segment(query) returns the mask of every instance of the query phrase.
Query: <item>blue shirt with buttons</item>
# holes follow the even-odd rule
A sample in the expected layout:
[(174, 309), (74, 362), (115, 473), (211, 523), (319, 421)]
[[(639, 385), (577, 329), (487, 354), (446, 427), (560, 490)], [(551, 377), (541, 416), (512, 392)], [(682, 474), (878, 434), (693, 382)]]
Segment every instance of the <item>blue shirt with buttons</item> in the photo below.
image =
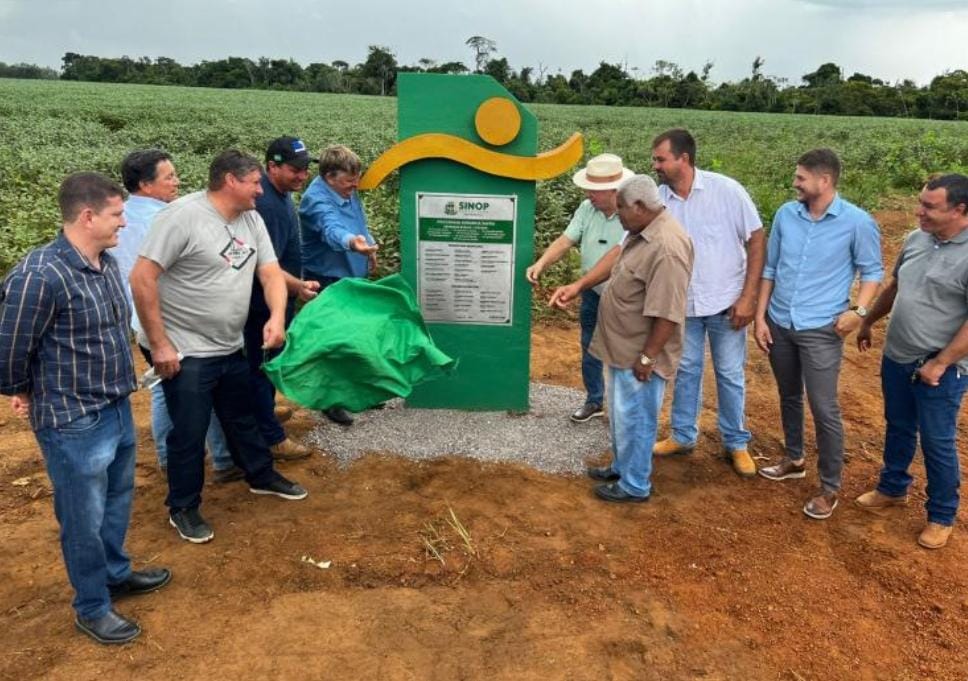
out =
[(308, 280), (319, 276), (336, 278), (351, 277), (367, 277), (370, 262), (366, 255), (350, 250), (350, 241), (357, 236), (363, 235), (369, 245), (375, 243), (369, 232), (365, 216), (358, 194), (355, 190), (348, 199), (343, 197), (329, 186), (322, 177), (316, 177), (310, 184), (302, 197), (299, 208), (303, 248), (302, 257), (304, 275)]
[(762, 277), (775, 282), (767, 312), (775, 323), (784, 328), (798, 330), (814, 329), (828, 325), (849, 308), (851, 285), (858, 275), (861, 282), (881, 282), (884, 272), (881, 257), (879, 228), (873, 218), (866, 212), (837, 195), (821, 218), (814, 220), (805, 204), (795, 201), (787, 202), (776, 212), (768, 242), (766, 263)]

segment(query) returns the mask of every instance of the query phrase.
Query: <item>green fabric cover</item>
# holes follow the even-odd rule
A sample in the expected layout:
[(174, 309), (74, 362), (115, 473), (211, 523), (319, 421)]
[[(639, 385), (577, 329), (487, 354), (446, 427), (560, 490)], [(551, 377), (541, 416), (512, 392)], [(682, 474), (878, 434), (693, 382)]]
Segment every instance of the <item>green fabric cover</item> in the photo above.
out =
[(322, 410), (339, 405), (356, 413), (395, 397), (407, 397), (416, 384), (451, 371), (457, 363), (435, 346), (426, 327), (411, 288), (400, 275), (392, 275), (374, 282), (358, 278), (345, 278), (329, 286), (315, 299), (304, 306), (288, 329), (286, 345), (280, 354), (264, 365), (264, 371), (278, 390), (291, 400), (305, 407)]

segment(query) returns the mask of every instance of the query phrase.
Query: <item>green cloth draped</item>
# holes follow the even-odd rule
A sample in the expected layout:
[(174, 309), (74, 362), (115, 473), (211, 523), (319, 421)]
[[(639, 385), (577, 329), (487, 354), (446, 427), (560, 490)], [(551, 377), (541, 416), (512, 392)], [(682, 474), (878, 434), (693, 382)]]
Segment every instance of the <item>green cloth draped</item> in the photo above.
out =
[(416, 302), (413, 291), (400, 275), (392, 275), (374, 282), (359, 278), (344, 278), (326, 288), (318, 297), (304, 306), (289, 327), (285, 346), (281, 353), (262, 367), (278, 390), (291, 400), (305, 407), (324, 410), (338, 405), (356, 413), (395, 397), (407, 397), (416, 384), (451, 371), (457, 364), (433, 343)]

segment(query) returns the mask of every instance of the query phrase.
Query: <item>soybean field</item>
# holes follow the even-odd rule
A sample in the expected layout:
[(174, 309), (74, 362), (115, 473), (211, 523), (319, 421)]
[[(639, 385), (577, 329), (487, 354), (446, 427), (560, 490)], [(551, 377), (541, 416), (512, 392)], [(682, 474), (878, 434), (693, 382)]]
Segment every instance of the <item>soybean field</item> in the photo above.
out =
[[(227, 147), (241, 148), (261, 158), (268, 140), (287, 133), (302, 137), (313, 150), (335, 142), (351, 146), (367, 164), (396, 141), (396, 99), (345, 95), (0, 79), (0, 271), (4, 271), (29, 249), (50, 239), (59, 227), (55, 190), (66, 173), (92, 169), (118, 178), (121, 157), (134, 148), (159, 147), (173, 153), (184, 193), (203, 187), (210, 158)], [(541, 152), (557, 146), (576, 130), (584, 134), (586, 157), (607, 151), (620, 154), (634, 171), (648, 172), (651, 137), (670, 127), (688, 127), (698, 139), (698, 166), (734, 176), (748, 188), (767, 226), (779, 204), (793, 197), (790, 184), (796, 157), (809, 148), (828, 145), (841, 154), (845, 164), (842, 194), (872, 211), (894, 196), (913, 196), (930, 172), (968, 171), (968, 124), (961, 122), (762, 114), (591, 106), (530, 105), (539, 120)], [(569, 174), (538, 184), (536, 246), (539, 252), (560, 233), (583, 195), (571, 182)], [(373, 231), (382, 244), (381, 267), (389, 272), (398, 268), (396, 177), (363, 197)], [(550, 271), (547, 284), (562, 282), (577, 273), (577, 257)]]

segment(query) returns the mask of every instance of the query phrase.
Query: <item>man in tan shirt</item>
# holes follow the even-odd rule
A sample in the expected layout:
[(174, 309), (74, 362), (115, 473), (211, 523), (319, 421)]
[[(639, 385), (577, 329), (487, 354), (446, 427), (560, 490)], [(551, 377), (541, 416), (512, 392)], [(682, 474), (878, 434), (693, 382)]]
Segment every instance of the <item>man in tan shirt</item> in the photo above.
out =
[(664, 208), (655, 182), (647, 176), (635, 176), (620, 186), (617, 199), (619, 217), (628, 234), (619, 247), (603, 257), (595, 267), (577, 281), (554, 292), (549, 304), (563, 307), (582, 291), (609, 279), (609, 284), (601, 298), (597, 325), (590, 349), (607, 367), (610, 422), (614, 456), (610, 466), (588, 469), (589, 476), (603, 483), (595, 488), (597, 497), (610, 502), (640, 502), (648, 500), (651, 492), (652, 449), (656, 439), (658, 418), (667, 381), (672, 380), (681, 357), (687, 293), (694, 257), (693, 246), (684, 229)]

